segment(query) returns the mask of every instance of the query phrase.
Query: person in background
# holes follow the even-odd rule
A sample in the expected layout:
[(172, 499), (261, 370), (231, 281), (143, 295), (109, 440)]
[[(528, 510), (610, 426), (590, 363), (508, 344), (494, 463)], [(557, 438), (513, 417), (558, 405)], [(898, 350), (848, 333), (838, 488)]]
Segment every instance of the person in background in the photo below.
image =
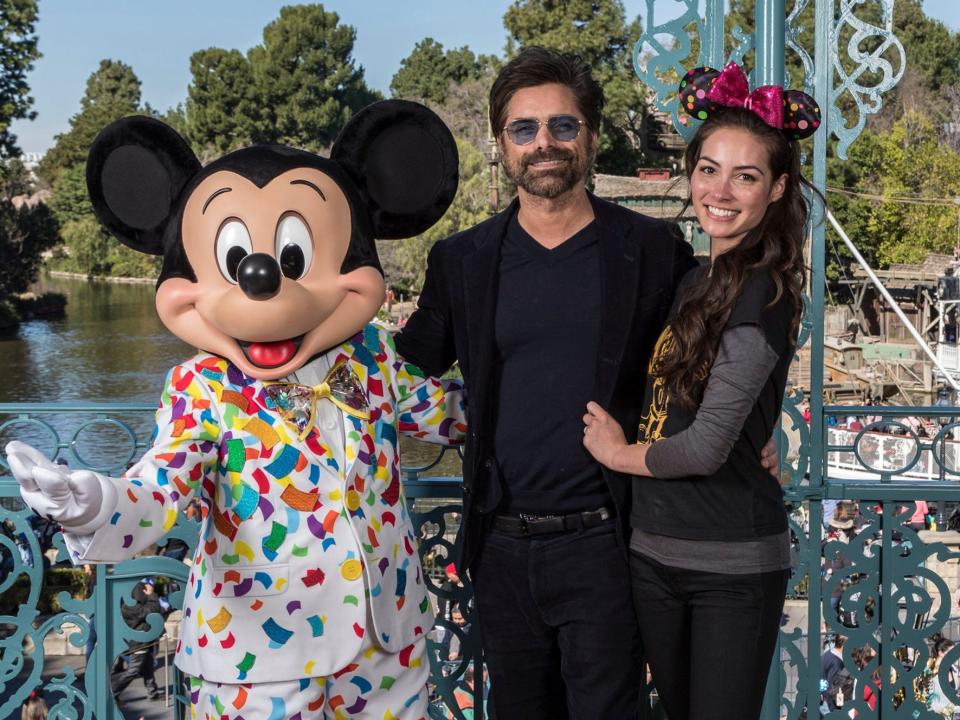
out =
[[(154, 652), (154, 640), (144, 642), (134, 642), (129, 644), (128, 661), (126, 668), (112, 674), (110, 680), (112, 693), (116, 697), (136, 678), (142, 678), (147, 694), (147, 699), (152, 700), (159, 698), (161, 694), (154, 676), (155, 663)], [(153, 614), (165, 616), (164, 604), (155, 591), (155, 584), (152, 577), (145, 577), (135, 585), (131, 594), (135, 602), (132, 606), (121, 600), (121, 613), (128, 626), (135, 630), (144, 631), (151, 629), (147, 618)]]
[(21, 711), (20, 720), (46, 720), (49, 712), (48, 707), (43, 697), (36, 691), (32, 691), (21, 707)]

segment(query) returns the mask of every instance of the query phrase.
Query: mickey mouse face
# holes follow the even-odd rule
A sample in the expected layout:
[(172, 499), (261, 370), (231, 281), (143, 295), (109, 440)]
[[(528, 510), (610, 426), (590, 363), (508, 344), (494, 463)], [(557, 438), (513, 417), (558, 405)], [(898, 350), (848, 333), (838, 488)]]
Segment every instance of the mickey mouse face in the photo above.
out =
[(383, 301), (385, 286), (379, 269), (368, 264), (342, 274), (341, 267), (349, 249), (352, 227), (350, 205), (341, 187), (328, 175), (312, 167), (299, 167), (280, 174), (261, 188), (241, 175), (227, 171), (214, 172), (193, 188), (183, 210), (182, 231), (183, 249), (196, 277), (195, 281), (179, 278), (168, 279), (157, 288), (157, 309), (167, 328), (185, 341), (228, 359), (252, 377), (281, 377), (295, 371), (312, 356), (349, 338), (374, 316)]
[(251, 377), (267, 380), (289, 375), (315, 355), (348, 339), (373, 318), (384, 299), (384, 283), (372, 238), (407, 237), (423, 231), (442, 215), (455, 193), (457, 173), (456, 148), (448, 130), (431, 111), (413, 103), (390, 101), (365, 108), (343, 131), (329, 160), (281, 146), (261, 146), (235, 151), (202, 170), (183, 140), (163, 124), (149, 118), (127, 118), (106, 128), (95, 143), (88, 162), (88, 183), (97, 215), (120, 240), (140, 251), (164, 254), (164, 267), (158, 283), (157, 306), (161, 319), (174, 334), (194, 346), (226, 358)]

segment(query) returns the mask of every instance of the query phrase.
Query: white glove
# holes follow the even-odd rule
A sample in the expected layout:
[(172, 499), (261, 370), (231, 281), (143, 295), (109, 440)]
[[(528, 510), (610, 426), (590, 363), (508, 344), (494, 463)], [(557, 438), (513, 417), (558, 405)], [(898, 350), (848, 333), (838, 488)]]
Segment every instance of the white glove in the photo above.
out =
[(54, 464), (39, 451), (19, 441), (13, 441), (6, 446), (5, 451), (10, 470), (20, 486), (20, 494), (25, 503), (43, 517), (61, 524), (66, 531), (82, 535), (94, 532), (109, 520), (117, 505), (117, 493), (115, 487), (107, 478), (88, 470), (71, 471), (66, 467)]

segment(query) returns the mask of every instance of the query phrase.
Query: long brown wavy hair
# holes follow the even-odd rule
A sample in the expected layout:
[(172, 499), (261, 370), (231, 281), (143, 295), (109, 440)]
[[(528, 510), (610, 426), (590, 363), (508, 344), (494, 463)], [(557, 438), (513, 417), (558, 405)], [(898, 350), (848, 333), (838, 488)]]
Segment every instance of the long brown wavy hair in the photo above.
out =
[[(747, 276), (756, 271), (767, 272), (776, 288), (772, 306), (787, 292), (795, 309), (790, 337), (795, 335), (802, 313), (802, 294), (806, 273), (803, 257), (803, 249), (810, 204), (802, 189), (807, 187), (814, 197), (823, 197), (800, 173), (799, 147), (780, 131), (767, 125), (753, 112), (740, 108), (726, 108), (707, 119), (700, 127), (685, 151), (686, 176), (690, 181), (699, 161), (703, 142), (716, 131), (724, 128), (745, 130), (767, 150), (769, 165), (774, 179), (786, 174), (787, 178), (782, 198), (770, 203), (760, 223), (746, 234), (739, 244), (714, 258), (709, 276), (689, 289), (670, 324), (673, 339), (653, 369), (655, 374), (665, 379), (673, 397), (682, 405), (689, 407), (696, 403), (702, 391), (704, 371), (713, 365), (722, 333)], [(681, 213), (690, 206), (693, 198), (689, 195)]]

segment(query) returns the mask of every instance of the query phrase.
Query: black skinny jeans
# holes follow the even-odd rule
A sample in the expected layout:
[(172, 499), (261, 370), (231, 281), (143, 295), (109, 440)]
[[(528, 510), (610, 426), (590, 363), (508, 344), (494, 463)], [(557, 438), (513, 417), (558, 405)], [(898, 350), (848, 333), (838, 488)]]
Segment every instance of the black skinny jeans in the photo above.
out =
[(789, 570), (740, 575), (710, 573), (665, 566), (642, 554), (631, 552), (630, 566), (634, 597), (645, 652), (660, 699), (670, 720), (755, 720), (759, 715), (781, 618)]

